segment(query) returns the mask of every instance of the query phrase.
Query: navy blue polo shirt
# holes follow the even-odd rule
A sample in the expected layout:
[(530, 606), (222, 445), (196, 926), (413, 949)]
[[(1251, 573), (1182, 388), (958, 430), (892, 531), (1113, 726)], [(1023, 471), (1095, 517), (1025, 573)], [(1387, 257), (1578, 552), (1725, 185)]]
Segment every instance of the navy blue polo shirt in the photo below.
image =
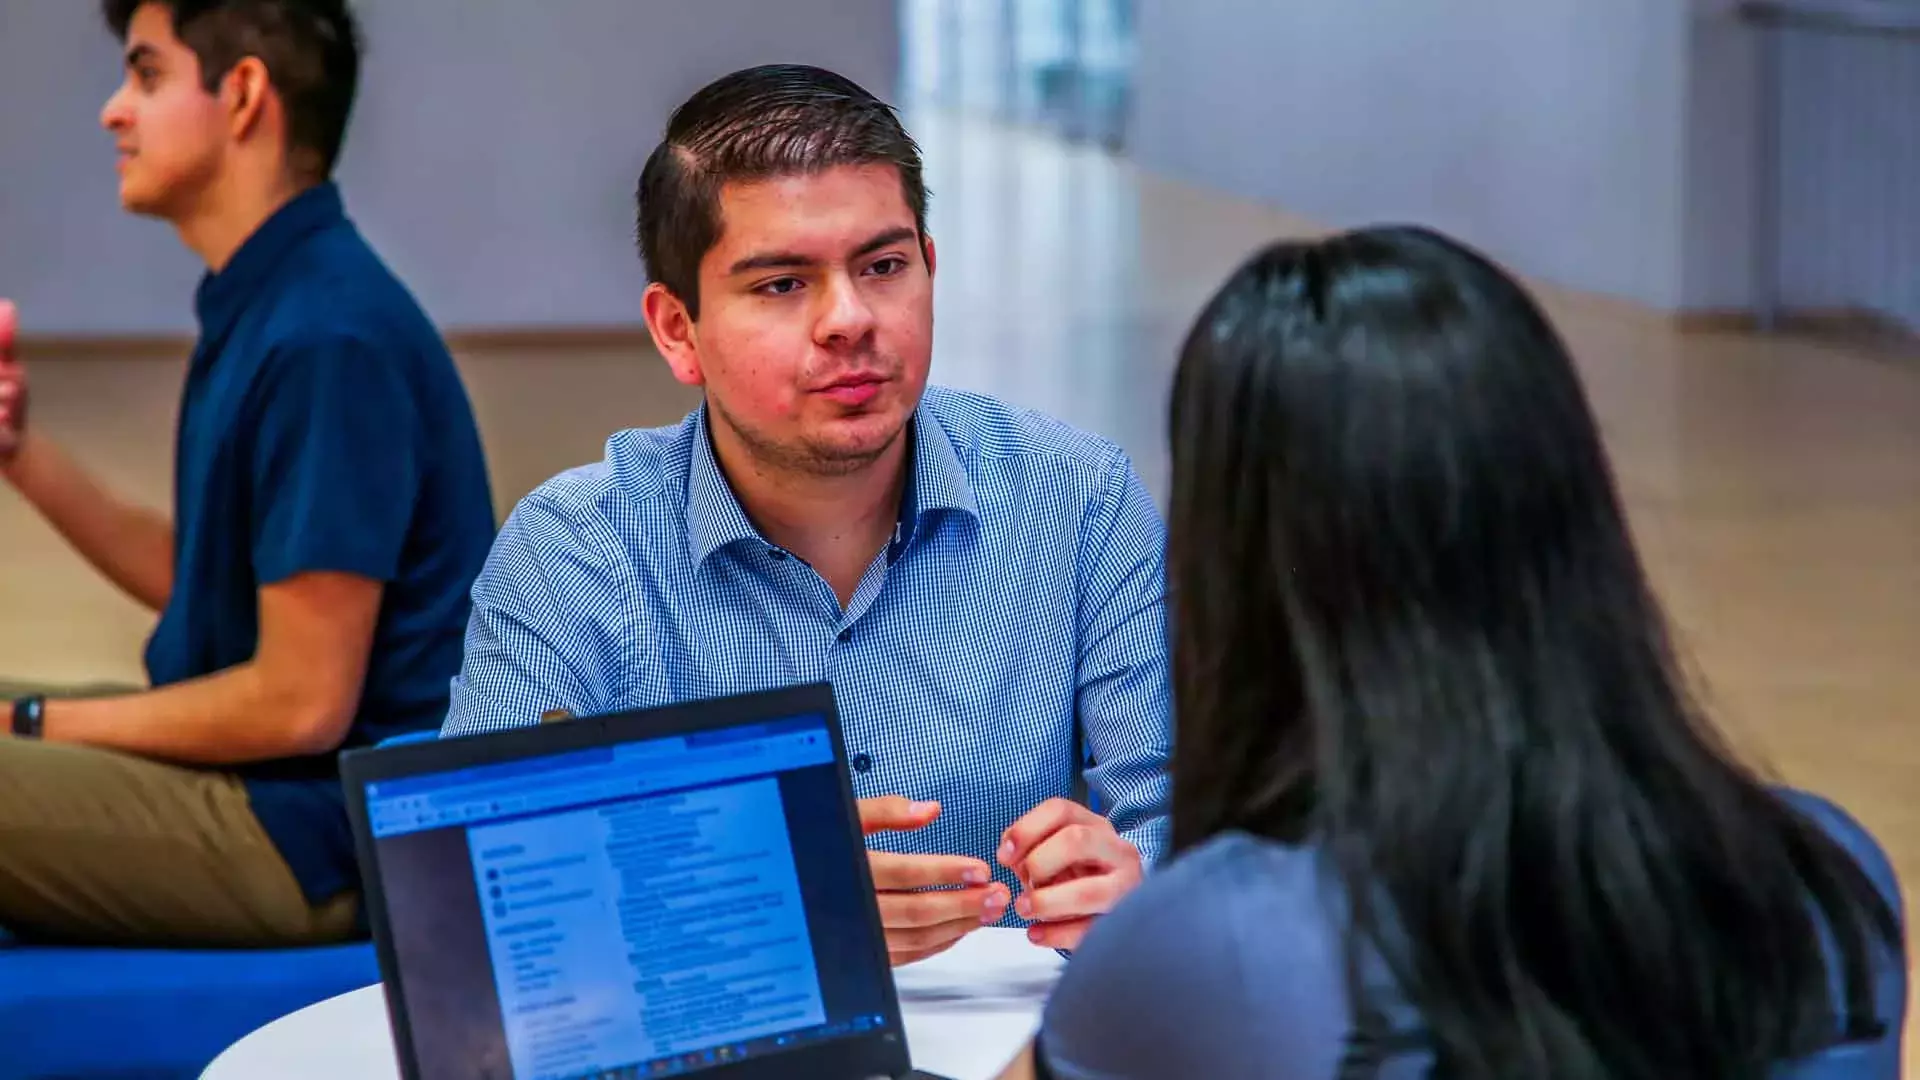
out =
[[(146, 649), (146, 670), (155, 687), (211, 674), (251, 660), (258, 644), (258, 589), (305, 572), (346, 571), (385, 583), (361, 702), (344, 746), (363, 746), (403, 732), (436, 730), (447, 713), (450, 681), (460, 668), (471, 586), (491, 548), (495, 520), (482, 446), (464, 386), (438, 331), (345, 215), (338, 189), (325, 183), (297, 195), (255, 231), (223, 269), (204, 278), (195, 297), (200, 336), (187, 374), (178, 429), (175, 486), (175, 576), (169, 602)], [(359, 884), (335, 754), (238, 766), (258, 818), (310, 900), (317, 903)]]

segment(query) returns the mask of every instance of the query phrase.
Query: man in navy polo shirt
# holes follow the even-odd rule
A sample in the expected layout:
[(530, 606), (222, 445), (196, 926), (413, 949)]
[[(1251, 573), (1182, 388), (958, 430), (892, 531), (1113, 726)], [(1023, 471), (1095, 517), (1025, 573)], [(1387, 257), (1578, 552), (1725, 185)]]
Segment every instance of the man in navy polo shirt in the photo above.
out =
[(330, 177), (355, 92), (358, 31), (342, 0), (108, 0), (105, 16), (125, 45), (126, 78), (102, 118), (117, 140), (123, 205), (170, 222), (209, 269), (194, 298), (200, 327), (180, 410), (173, 515), (158, 515), (114, 498), (28, 423), (27, 379), (12, 355), (13, 312), (0, 314), (0, 471), (103, 574), (161, 615), (145, 656), (152, 690), (105, 698), (18, 697), (0, 744), (0, 925), (26, 936), (111, 943), (277, 946), (345, 939), (363, 927), (353, 851), (337, 777), (336, 751), (404, 732), (433, 729), (444, 715), (468, 614), (467, 590), (485, 558), (495, 525), (483, 454), (465, 391), (437, 331), (348, 221)]

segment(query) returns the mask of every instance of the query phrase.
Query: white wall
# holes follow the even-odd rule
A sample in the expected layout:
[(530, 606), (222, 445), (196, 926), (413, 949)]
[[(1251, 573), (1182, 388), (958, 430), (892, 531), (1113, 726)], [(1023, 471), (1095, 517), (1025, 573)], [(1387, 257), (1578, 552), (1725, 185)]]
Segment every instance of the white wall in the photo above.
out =
[(1693, 0), (1694, 14), (1689, 34), (1684, 109), (1687, 127), (1683, 180), (1685, 203), (1682, 242), (1682, 290), (1675, 306), (1699, 310), (1734, 311), (1745, 309), (1757, 301), (1754, 261), (1759, 255), (1755, 213), (1761, 194), (1760, 183), (1763, 107), (1761, 96), (1760, 40), (1753, 28), (1735, 17), (1730, 0)]
[(1683, 290), (1680, 251), (1684, 157), (1687, 7), (1677, 0), (1141, 0), (1139, 81), (1133, 146), (1146, 167), (1254, 197), (1335, 227), (1402, 218), (1449, 230), (1542, 278), (1663, 305), (1676, 304)]
[[(455, 0), (360, 0), (370, 48), (340, 173), (349, 211), (444, 328), (635, 323), (643, 275), (632, 242), (632, 186), (672, 107), (707, 80), (734, 68), (765, 62), (807, 62), (833, 67), (890, 100), (897, 80), (899, 35), (893, 0), (565, 0), (536, 6)], [(191, 293), (200, 269), (164, 226), (130, 218), (117, 208), (110, 141), (96, 126), (99, 107), (119, 79), (117, 47), (98, 21), (97, 5), (81, 0), (0, 0), (0, 214), (0, 295), (19, 299), (26, 332), (51, 334), (191, 331)]]
[(1782, 48), (1784, 119), (1782, 138), (1782, 299), (1790, 308), (1861, 309), (1892, 317), (1920, 330), (1920, 40), (1843, 37), (1799, 31), (1787, 35)]
[[(1538, 278), (1672, 309), (1741, 310), (1755, 304), (1763, 109), (1759, 36), (1734, 16), (1732, 0), (1142, 0), (1141, 63), (1133, 145), (1143, 165), (1261, 200), (1335, 227), (1408, 218), (1452, 231)], [(1781, 301), (1789, 310), (1865, 309), (1920, 324), (1920, 42), (1793, 31), (1782, 45), (1784, 127), (1779, 141)]]
[(167, 228), (126, 217), (118, 210), (112, 141), (97, 125), (100, 108), (119, 81), (119, 49), (101, 25), (96, 4), (0, 0), (0, 129), (0, 294), (20, 301), (26, 331), (178, 329), (188, 324), (195, 265)]
[[(1767, 288), (1786, 311), (1867, 311), (1920, 326), (1920, 39), (1839, 34), (1800, 28), (1778, 31), (1780, 126), (1768, 158), (1761, 34), (1727, 16), (1725, 0), (1693, 0), (1701, 8), (1693, 24), (1689, 66), (1688, 200), (1684, 300), (1686, 307), (1736, 310), (1758, 302)], [(1779, 188), (1773, 216), (1780, 275), (1770, 286), (1755, 277), (1755, 259), (1762, 254), (1760, 180), (1763, 170), (1771, 171)]]

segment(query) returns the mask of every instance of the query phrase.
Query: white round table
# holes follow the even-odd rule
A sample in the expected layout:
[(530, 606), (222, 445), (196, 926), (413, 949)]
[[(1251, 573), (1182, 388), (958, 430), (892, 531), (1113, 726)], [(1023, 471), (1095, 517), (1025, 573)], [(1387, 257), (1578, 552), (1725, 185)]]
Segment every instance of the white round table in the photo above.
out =
[[(1021, 930), (992, 928), (975, 932), (943, 955), (894, 971), (914, 1067), (958, 1080), (993, 1080), (1033, 1034), (1042, 1007), (1063, 963), (1057, 953), (1031, 945)], [(201, 1080), (254, 1080), (270, 1076), (280, 1080), (396, 1080), (399, 1076), (382, 987), (375, 985), (321, 1002), (268, 1024), (233, 1045), (203, 1071)]]

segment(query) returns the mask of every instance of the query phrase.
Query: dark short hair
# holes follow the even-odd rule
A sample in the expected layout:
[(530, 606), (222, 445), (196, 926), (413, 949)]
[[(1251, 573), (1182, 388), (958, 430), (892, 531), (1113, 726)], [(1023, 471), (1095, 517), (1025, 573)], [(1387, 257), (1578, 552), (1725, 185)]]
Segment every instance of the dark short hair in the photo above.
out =
[(210, 93), (245, 56), (260, 58), (287, 114), (289, 156), (301, 170), (323, 177), (331, 174), (337, 161), (356, 94), (362, 44), (359, 28), (346, 0), (102, 0), (104, 19), (117, 38), (124, 41), (135, 12), (149, 2), (170, 10), (175, 34), (198, 57), (204, 86)]
[(927, 195), (919, 149), (892, 108), (853, 81), (831, 71), (800, 65), (765, 65), (735, 72), (706, 85), (672, 113), (663, 139), (646, 161), (637, 186), (637, 241), (649, 277), (666, 287), (698, 317), (698, 265), (721, 235), (719, 194), (725, 184), (816, 171), (843, 165), (887, 164), (898, 169), (903, 194), (923, 238), (926, 231)]
[[(1319, 851), (1344, 897), (1354, 1043), (1342, 1077), (1376, 1076), (1402, 1034), (1433, 1052), (1435, 1077), (1756, 1077), (1841, 1039), (1875, 1038), (1875, 958), (1904, 955), (1898, 913), (1839, 842), (1735, 758), (1691, 695), (1659, 604), (1636, 551), (1596, 421), (1565, 343), (1516, 279), (1467, 246), (1422, 228), (1374, 228), (1263, 249), (1231, 277), (1192, 326), (1172, 393), (1168, 579), (1176, 722), (1171, 815), (1176, 854), (1236, 830)], [(1402, 1032), (1382, 985), (1413, 1006), (1421, 1031)], [(1373, 980), (1369, 952), (1386, 960), (1391, 978)]]

